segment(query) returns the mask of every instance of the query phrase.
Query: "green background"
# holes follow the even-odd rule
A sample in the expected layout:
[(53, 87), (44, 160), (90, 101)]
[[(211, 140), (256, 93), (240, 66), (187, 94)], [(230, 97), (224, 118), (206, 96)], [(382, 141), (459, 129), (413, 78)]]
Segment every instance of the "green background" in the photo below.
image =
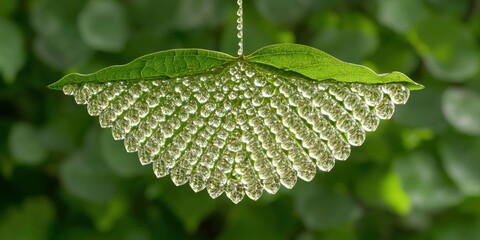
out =
[(0, 0), (0, 239), (228, 239), (476, 239), (480, 234), (480, 74), (479, 42), (480, 34), (480, 2), (473, 0), (245, 0), (245, 50), (247, 54), (263, 46), (275, 43), (294, 42), (319, 48), (343, 60), (366, 65), (379, 72), (401, 71), (425, 86), (425, 90), (412, 92), (408, 105), (398, 107), (392, 120), (383, 122), (377, 131), (368, 135), (364, 145), (354, 149), (348, 161), (338, 163), (331, 173), (319, 173), (311, 183), (299, 181), (293, 190), (282, 189), (275, 195), (264, 194), (257, 203), (247, 199), (235, 206), (225, 196), (212, 200), (205, 191), (196, 194), (187, 186), (175, 187), (169, 178), (156, 179), (150, 166), (141, 166), (135, 154), (125, 154), (122, 143), (113, 141), (109, 130), (100, 128), (96, 119), (88, 116), (86, 109), (58, 91), (47, 90), (46, 86), (70, 72), (88, 73), (113, 64), (121, 64), (148, 53), (167, 49), (192, 47), (223, 51), (234, 55), (237, 49), (236, 28), (236, 2), (230, 0)]

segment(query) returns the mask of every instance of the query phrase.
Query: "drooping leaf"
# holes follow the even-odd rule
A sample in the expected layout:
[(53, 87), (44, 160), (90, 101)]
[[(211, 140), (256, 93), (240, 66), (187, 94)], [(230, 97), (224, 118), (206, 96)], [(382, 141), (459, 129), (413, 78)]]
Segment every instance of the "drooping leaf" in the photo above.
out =
[(345, 160), (350, 156), (351, 146), (360, 146), (365, 138), (365, 132), (376, 130), (380, 119), (389, 119), (392, 115), (396, 104), (405, 104), (409, 96), (409, 89), (420, 89), (420, 86), (401, 73), (378, 75), (366, 67), (342, 62), (316, 49), (296, 44), (282, 44), (266, 47), (246, 57), (237, 58), (218, 52), (196, 49), (171, 50), (144, 56), (126, 65), (110, 67), (90, 75), (70, 74), (49, 87), (62, 90), (68, 95), (74, 95), (77, 104), (87, 104), (89, 115), (98, 116), (102, 127), (111, 127), (114, 139), (123, 141), (128, 152), (138, 152), (141, 164), (152, 164), (157, 178), (169, 175), (177, 186), (188, 182), (195, 192), (206, 189), (213, 198), (225, 193), (236, 204), (246, 195), (256, 201), (264, 191), (275, 194), (281, 185), (292, 189), (298, 178), (308, 181), (312, 180), (317, 170), (330, 171), (336, 160)]

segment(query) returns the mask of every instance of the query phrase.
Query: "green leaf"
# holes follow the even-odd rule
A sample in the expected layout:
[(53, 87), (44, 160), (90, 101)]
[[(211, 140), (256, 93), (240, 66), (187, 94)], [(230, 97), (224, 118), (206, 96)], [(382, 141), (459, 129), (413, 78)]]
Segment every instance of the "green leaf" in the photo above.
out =
[(128, 38), (128, 28), (125, 10), (122, 4), (115, 0), (90, 0), (79, 15), (79, 28), (81, 35), (85, 42), (93, 48), (99, 50), (114, 52), (122, 50), (126, 45)]
[(138, 152), (139, 159), (142, 164), (151, 164), (157, 177), (169, 175), (177, 186), (188, 183), (195, 192), (206, 189), (213, 199), (224, 193), (236, 204), (246, 196), (256, 201), (265, 191), (274, 195), (282, 186), (291, 189), (296, 183), (298, 177), (308, 182), (312, 180), (317, 171), (330, 171), (337, 160), (346, 160), (351, 152), (351, 146), (361, 146), (365, 139), (366, 132), (376, 131), (381, 119), (392, 118), (396, 104), (405, 104), (410, 94), (408, 87), (415, 89), (421, 88), (403, 74), (378, 75), (367, 68), (342, 62), (316, 49), (294, 44), (284, 44), (267, 47), (249, 56), (236, 58), (222, 53), (197, 49), (185, 49), (165, 51), (141, 57), (126, 65), (109, 67), (90, 75), (70, 74), (49, 87), (63, 90), (66, 95), (74, 95), (77, 104), (87, 104), (89, 115), (98, 116), (102, 128), (111, 127), (114, 140), (123, 140), (127, 152)]
[(86, 83), (90, 82), (97, 83), (103, 83), (113, 81), (122, 81), (159, 80), (197, 74), (203, 73), (209, 70), (229, 63), (235, 59), (229, 55), (217, 52), (199, 49), (180, 49), (178, 50), (170, 50), (147, 55), (139, 58), (125, 65), (108, 67), (95, 73), (86, 75), (74, 73), (66, 76), (57, 82), (49, 85), (50, 88), (60, 90), (67, 84), (78, 83)]
[(53, 205), (47, 198), (28, 198), (23, 202), (21, 206), (13, 208), (9, 208), (5, 211), (0, 220), (0, 239), (11, 240), (9, 239), (36, 240), (51, 239), (49, 232), (55, 218), (55, 210)]
[(480, 194), (480, 174), (479, 176), (480, 168), (480, 140), (476, 138), (456, 136), (457, 135), (450, 135), (439, 144), (439, 150), (441, 154), (442, 162), (447, 173), (465, 195), (475, 196)]
[(16, 123), (12, 128), (10, 133), (9, 140), (9, 148), (11, 153), (14, 158), (19, 164), (30, 165), (37, 165), (41, 163), (47, 157), (47, 152), (44, 147), (40, 144), (39, 137), (37, 131), (34, 127), (27, 123)]
[(26, 56), (24, 44), (24, 37), (21, 31), (18, 26), (14, 23), (1, 17), (0, 18), (0, 73), (2, 73), (4, 80), (8, 83), (12, 83), (15, 79), (17, 74), (24, 64), (26, 59)]
[(442, 101), (442, 105), (443, 113), (448, 122), (454, 127), (461, 132), (470, 135), (480, 136), (480, 107), (480, 94), (474, 91), (468, 89), (451, 87), (444, 92)]
[(377, 74), (366, 67), (359, 65), (347, 63), (341, 61), (321, 51), (311, 47), (295, 44), (279, 44), (265, 47), (248, 56), (247, 60), (253, 62), (268, 65), (286, 71), (291, 71), (302, 75), (310, 79), (320, 81), (331, 79), (342, 82), (353, 82), (369, 84), (404, 83), (412, 90), (418, 90), (423, 88), (421, 85), (417, 84), (405, 75), (399, 72), (395, 72), (387, 74)]

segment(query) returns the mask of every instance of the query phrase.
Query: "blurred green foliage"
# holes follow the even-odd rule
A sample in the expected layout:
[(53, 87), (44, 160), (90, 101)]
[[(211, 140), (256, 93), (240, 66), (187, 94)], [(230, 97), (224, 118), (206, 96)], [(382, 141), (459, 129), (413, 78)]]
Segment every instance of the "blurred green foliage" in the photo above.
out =
[(213, 239), (476, 239), (480, 233), (480, 50), (480, 2), (476, 0), (367, 0), (245, 0), (246, 54), (271, 43), (296, 42), (317, 47), (343, 60), (367, 65), (379, 72), (402, 71), (427, 88), (423, 91), (413, 92), (409, 104), (398, 108), (393, 120), (382, 123), (378, 132), (369, 134), (363, 147), (355, 148), (348, 162), (338, 162), (332, 172), (319, 174), (312, 183), (299, 182), (293, 190), (282, 190), (274, 196), (266, 194), (257, 202), (246, 200), (235, 206), (224, 196), (212, 201), (205, 191), (195, 194), (188, 186), (175, 187), (168, 178), (156, 179), (149, 166), (141, 166), (134, 154), (126, 154), (121, 143), (113, 141), (108, 130), (100, 129), (95, 119), (89, 117), (86, 110), (58, 92), (47, 90), (46, 86), (72, 70), (87, 73), (114, 64), (125, 63), (146, 53), (174, 48), (196, 47), (236, 53), (236, 1), (232, 0), (0, 0), (0, 239)]

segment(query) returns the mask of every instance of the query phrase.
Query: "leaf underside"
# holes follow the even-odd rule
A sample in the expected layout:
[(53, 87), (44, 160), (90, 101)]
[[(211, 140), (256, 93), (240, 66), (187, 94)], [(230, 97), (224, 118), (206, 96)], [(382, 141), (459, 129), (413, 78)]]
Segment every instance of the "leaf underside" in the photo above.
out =
[[(388, 119), (393, 115), (395, 104), (406, 104), (411, 89), (415, 89), (417, 85), (405, 76), (406, 80), (400, 81), (389, 79), (382, 83), (377, 82), (383, 77), (363, 67), (355, 65), (349, 67), (360, 67), (360, 74), (374, 74), (372, 82), (337, 81), (331, 78), (325, 79), (311, 78), (305, 76), (320, 75), (307, 67), (300, 69), (299, 65), (294, 65), (285, 58), (281, 61), (268, 60), (265, 54), (254, 54), (244, 59), (238, 59), (217, 53), (212, 54), (221, 58), (206, 64), (190, 62), (189, 73), (170, 71), (168, 75), (157, 69), (146, 71), (142, 64), (153, 64), (145, 60), (130, 63), (137, 66), (122, 73), (122, 67), (115, 67), (90, 75), (70, 75), (52, 85), (53, 89), (62, 87), (66, 95), (73, 95), (78, 104), (86, 104), (90, 115), (99, 116), (100, 126), (112, 128), (113, 138), (124, 141), (127, 152), (138, 152), (141, 164), (151, 164), (157, 177), (169, 176), (176, 185), (189, 184), (195, 192), (206, 189), (213, 199), (224, 193), (236, 204), (246, 196), (256, 201), (265, 191), (274, 195), (282, 185), (290, 189), (297, 183), (297, 177), (310, 182), (318, 170), (328, 172), (333, 168), (336, 160), (345, 160), (350, 156), (351, 146), (359, 146), (365, 141), (365, 132), (375, 131), (381, 119)], [(340, 65), (346, 64), (335, 59)], [(351, 71), (344, 67), (344, 71)]]

